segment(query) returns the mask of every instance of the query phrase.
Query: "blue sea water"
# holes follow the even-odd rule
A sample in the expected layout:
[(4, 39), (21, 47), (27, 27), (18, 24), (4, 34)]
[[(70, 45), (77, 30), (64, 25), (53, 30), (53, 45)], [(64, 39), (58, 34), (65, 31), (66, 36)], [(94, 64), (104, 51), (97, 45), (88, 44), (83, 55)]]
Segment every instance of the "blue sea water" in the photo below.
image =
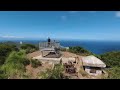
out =
[(80, 46), (96, 54), (102, 54), (107, 52), (116, 51), (120, 51), (120, 42), (114, 42), (110, 41), (112, 42), (108, 41), (63, 41), (62, 40), (61, 45), (66, 46)]
[[(70, 40), (61, 40), (59, 41), (61, 45), (66, 47), (75, 46), (80, 46), (96, 54), (102, 54), (107, 52), (116, 51), (120, 51), (120, 41), (84, 41)], [(22, 40), (23, 42), (24, 43), (38, 44), (38, 43), (42, 41), (43, 40)], [(14, 42), (18, 42), (21, 41), (21, 40), (17, 40)]]

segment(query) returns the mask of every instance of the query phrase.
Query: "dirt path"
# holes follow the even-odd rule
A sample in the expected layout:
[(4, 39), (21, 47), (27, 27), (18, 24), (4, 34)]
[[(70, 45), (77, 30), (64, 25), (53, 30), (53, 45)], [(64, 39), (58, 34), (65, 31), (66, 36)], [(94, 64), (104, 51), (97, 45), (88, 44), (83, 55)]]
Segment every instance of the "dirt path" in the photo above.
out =
[(41, 52), (39, 51), (35, 51), (35, 52), (27, 54), (27, 58), (31, 58), (41, 55)]

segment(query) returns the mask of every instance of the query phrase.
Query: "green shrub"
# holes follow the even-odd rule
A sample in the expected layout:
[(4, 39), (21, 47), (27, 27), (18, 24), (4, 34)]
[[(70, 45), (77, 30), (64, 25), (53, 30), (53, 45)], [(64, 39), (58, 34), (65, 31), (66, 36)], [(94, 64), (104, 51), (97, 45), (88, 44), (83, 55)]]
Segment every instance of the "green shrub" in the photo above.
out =
[(53, 71), (52, 69), (52, 75), (51, 73), (50, 79), (62, 79), (62, 73), (64, 69), (63, 65), (59, 64), (56, 64), (54, 67)]
[(18, 51), (18, 49), (16, 45), (14, 44), (8, 43), (10, 42), (6, 42), (4, 43), (0, 43), (0, 65), (3, 65), (6, 59), (12, 50), (13, 51)]
[(35, 60), (31, 60), (31, 65), (33, 68), (37, 68), (37, 67), (42, 65), (42, 63), (36, 59)]
[(6, 57), (4, 56), (0, 56), (0, 65), (3, 65), (7, 56)]
[(8, 45), (3, 43), (1, 44), (0, 45), (0, 65), (3, 65), (6, 59), (10, 52), (15, 50), (16, 46), (10, 45)]
[(2, 66), (4, 67), (2, 67), (5, 72), (5, 73), (9, 79), (10, 78), (18, 77), (22, 76), (22, 75), (25, 71), (26, 70), (23, 64), (19, 63), (14, 64), (16, 63), (8, 63), (4, 65)]
[(93, 54), (93, 53), (87, 50), (82, 47), (77, 46), (75, 47), (69, 47), (69, 50), (68, 51), (73, 53), (85, 55), (89, 55)]
[(41, 78), (44, 79), (63, 79), (63, 72), (64, 68), (63, 65), (59, 64), (57, 64), (55, 65), (53, 70), (47, 69), (48, 70), (40, 74)]
[(112, 66), (110, 67), (117, 66), (119, 67), (120, 65), (120, 52), (109, 52), (101, 55), (99, 56), (101, 56), (101, 60), (103, 60), (107, 65), (108, 66)]
[(103, 60), (107, 66), (108, 66), (112, 67), (106, 70), (108, 73), (108, 79), (120, 79), (120, 52), (118, 51), (114, 51), (112, 52), (108, 52), (101, 55), (100, 56), (101, 60)]
[(26, 50), (26, 54), (31, 53), (37, 50), (35, 49), (27, 48)]
[(5, 73), (4, 74), (4, 70), (1, 69), (1, 66), (0, 69), (0, 79), (7, 79), (7, 77)]
[(120, 67), (112, 67), (112, 68), (107, 70), (108, 74), (108, 79), (120, 79)]
[(4, 64), (5, 65), (1, 65), (3, 66), (1, 67), (4, 72), (5, 75), (9, 78), (16, 78), (21, 77), (26, 70), (25, 65), (29, 64), (29, 62), (26, 58), (25, 59), (26, 55), (24, 50), (22, 50), (18, 52), (15, 51), (11, 52), (9, 56), (6, 60)]
[(25, 44), (21, 45), (22, 50), (23, 49), (32, 48), (36, 48), (35, 45), (29, 44)]
[(34, 51), (38, 50), (38, 47), (34, 46), (36, 45), (28, 44), (24, 44), (21, 46), (21, 50), (22, 49), (26, 50), (27, 55), (29, 53), (35, 52)]
[(20, 62), (23, 63), (24, 67), (25, 66), (30, 64), (30, 60), (29, 60), (25, 58), (22, 58), (24, 59)]

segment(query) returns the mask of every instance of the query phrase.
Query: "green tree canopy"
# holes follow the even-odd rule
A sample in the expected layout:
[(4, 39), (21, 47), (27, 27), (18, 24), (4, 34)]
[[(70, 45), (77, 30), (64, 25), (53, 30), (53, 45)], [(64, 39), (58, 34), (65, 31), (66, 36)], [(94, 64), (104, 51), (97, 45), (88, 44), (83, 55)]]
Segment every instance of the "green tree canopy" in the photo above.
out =
[(18, 48), (14, 45), (11, 45), (3, 43), (1, 43), (0, 46), (0, 65), (4, 64), (6, 58), (9, 54), (11, 51), (16, 51), (17, 49)]
[(26, 51), (26, 53), (30, 53), (35, 51), (39, 49), (34, 45), (30, 44), (23, 44), (22, 46), (21, 44), (21, 49), (27, 50)]
[(112, 67), (108, 69), (107, 70), (108, 74), (108, 76), (109, 74), (108, 79), (120, 79), (120, 52), (118, 51), (115, 51), (111, 52), (105, 53), (101, 55), (100, 56), (101, 60), (102, 60), (107, 64), (105, 65)]
[(110, 52), (100, 55), (102, 61), (103, 60), (107, 65), (112, 67), (113, 66), (120, 66), (120, 52), (112, 51), (114, 52)]

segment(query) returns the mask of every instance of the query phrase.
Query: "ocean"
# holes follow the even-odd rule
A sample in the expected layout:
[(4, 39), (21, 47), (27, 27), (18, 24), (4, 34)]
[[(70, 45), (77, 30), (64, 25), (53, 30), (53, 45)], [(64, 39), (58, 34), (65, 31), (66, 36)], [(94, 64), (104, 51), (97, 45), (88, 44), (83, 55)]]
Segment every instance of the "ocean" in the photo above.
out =
[[(80, 46), (96, 54), (102, 54), (107, 52), (116, 51), (120, 51), (120, 41), (113, 41), (115, 42), (111, 41), (82, 41), (78, 40), (80, 41), (74, 40), (61, 40), (59, 41), (61, 45), (66, 47), (75, 46)], [(18, 42), (23, 41), (23, 43), (37, 44), (43, 40), (17, 40), (13, 42)]]
[(96, 54), (102, 54), (107, 52), (116, 51), (120, 51), (120, 42), (116, 42), (104, 41), (66, 41), (68, 42), (64, 41), (60, 43), (62, 44), (60, 45), (67, 46), (80, 46)]

